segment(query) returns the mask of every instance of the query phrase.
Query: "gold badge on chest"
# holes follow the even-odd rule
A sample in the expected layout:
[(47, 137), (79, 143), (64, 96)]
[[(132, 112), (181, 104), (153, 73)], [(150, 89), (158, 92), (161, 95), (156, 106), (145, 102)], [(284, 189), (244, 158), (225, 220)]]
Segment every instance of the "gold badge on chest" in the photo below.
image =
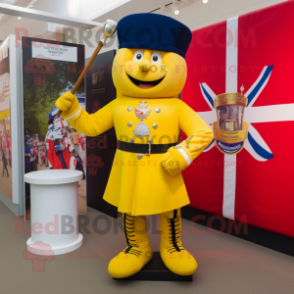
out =
[(139, 108), (134, 108), (135, 113), (137, 117), (137, 118), (141, 120), (140, 123), (136, 124), (135, 128), (136, 129), (132, 132), (140, 138), (143, 138), (144, 136), (148, 136), (150, 135), (150, 131), (148, 125), (147, 125), (142, 121), (145, 119), (150, 115), (151, 109), (147, 109), (148, 105), (149, 104), (144, 104), (147, 102), (145, 101), (141, 101), (140, 100), (141, 104), (139, 104)]

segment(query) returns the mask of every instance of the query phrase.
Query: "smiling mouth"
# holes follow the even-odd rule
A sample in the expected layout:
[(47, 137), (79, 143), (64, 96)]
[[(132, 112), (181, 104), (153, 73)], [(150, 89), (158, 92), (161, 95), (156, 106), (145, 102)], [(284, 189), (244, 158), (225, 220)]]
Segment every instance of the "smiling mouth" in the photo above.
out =
[(160, 83), (165, 77), (162, 78), (154, 81), (146, 81), (138, 80), (128, 75), (129, 79), (133, 82), (132, 83), (139, 87), (144, 89), (148, 89), (154, 87)]

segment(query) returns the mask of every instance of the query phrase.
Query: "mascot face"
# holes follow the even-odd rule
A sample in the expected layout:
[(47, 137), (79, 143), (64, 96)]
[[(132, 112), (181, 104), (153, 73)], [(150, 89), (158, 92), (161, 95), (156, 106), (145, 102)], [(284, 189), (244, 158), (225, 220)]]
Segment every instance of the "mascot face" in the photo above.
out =
[(168, 52), (158, 51), (143, 49), (132, 49), (122, 48), (117, 53), (114, 61), (113, 72), (113, 80), (117, 90), (121, 94), (127, 96), (139, 98), (165, 98), (178, 96), (182, 90), (186, 81), (187, 73), (186, 63), (183, 57), (177, 54)]

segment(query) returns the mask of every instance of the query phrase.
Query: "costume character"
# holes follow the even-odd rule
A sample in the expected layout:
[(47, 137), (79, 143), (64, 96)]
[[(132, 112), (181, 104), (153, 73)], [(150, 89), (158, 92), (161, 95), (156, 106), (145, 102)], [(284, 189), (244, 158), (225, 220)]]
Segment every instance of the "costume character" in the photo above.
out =
[(48, 145), (48, 150), (47, 148), (50, 164), (52, 165), (52, 169), (74, 169), (76, 165), (76, 159), (71, 156), (69, 149), (69, 144), (65, 141), (66, 136), (66, 132), (64, 122), (61, 117), (57, 115), (58, 110), (55, 106), (49, 115), (49, 123), (53, 125), (53, 129), (48, 135), (47, 141)]
[(83, 179), (85, 179), (83, 167), (76, 157), (71, 155), (71, 152), (73, 152), (74, 148), (68, 133), (65, 128), (67, 124), (61, 117), (57, 115), (58, 110), (55, 106), (49, 115), (49, 125), (54, 126), (49, 128), (46, 136), (47, 156), (51, 166), (52, 164), (52, 169), (75, 169), (79, 170), (83, 172)]
[[(155, 14), (137, 14), (124, 17), (119, 22), (117, 28), (119, 43), (119, 49), (115, 57), (113, 67), (113, 80), (118, 93), (117, 98), (95, 113), (90, 115), (80, 107), (77, 97), (68, 92), (63, 95), (56, 101), (56, 105), (62, 112), (61, 116), (78, 131), (88, 136), (96, 136), (115, 126), (118, 145), (112, 169), (104, 196), (104, 200), (118, 208), (122, 215), (125, 236), (127, 247), (110, 262), (108, 268), (110, 275), (116, 278), (122, 278), (130, 276), (141, 270), (152, 257), (145, 216), (159, 213), (161, 234), (160, 255), (167, 268), (178, 275), (191, 275), (197, 270), (197, 263), (181, 243), (181, 219), (180, 208), (190, 203), (181, 173), (213, 141), (213, 133), (210, 127), (187, 105), (177, 98), (184, 86), (187, 74), (185, 58), (192, 36), (191, 31), (183, 24), (171, 18)], [(180, 129), (189, 137), (178, 145)]]

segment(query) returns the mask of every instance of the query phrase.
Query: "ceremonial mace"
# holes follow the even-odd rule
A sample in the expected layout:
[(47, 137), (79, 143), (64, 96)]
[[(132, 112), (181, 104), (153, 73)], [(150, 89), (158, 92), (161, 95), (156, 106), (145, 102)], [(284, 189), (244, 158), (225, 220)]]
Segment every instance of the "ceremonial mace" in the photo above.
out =
[[(103, 35), (102, 39), (99, 42), (97, 47), (94, 52), (89, 61), (83, 70), (73, 88), (71, 91), (72, 94), (74, 94), (78, 88), (81, 82), (83, 81), (84, 77), (89, 69), (91, 65), (103, 46), (106, 44), (106, 40), (109, 38), (116, 32), (117, 24), (115, 21), (109, 19), (105, 21), (103, 28)], [(62, 112), (60, 109), (56, 115), (60, 116)]]

